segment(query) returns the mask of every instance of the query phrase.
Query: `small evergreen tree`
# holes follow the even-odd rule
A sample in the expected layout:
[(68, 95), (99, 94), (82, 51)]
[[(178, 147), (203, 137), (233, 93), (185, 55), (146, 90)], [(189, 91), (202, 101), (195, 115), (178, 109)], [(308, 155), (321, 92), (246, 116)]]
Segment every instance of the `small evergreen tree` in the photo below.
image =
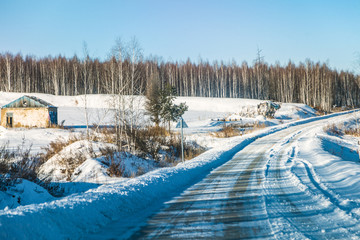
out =
[(184, 103), (182, 103), (179, 105), (174, 104), (173, 102), (176, 97), (176, 90), (173, 86), (167, 85), (163, 91), (162, 89), (161, 96), (162, 100), (162, 104), (161, 119), (162, 117), (164, 123), (168, 122), (169, 132), (170, 134), (170, 123), (176, 121), (188, 110), (188, 106)]
[(147, 99), (145, 104), (145, 108), (150, 116), (150, 120), (155, 123), (156, 126), (158, 127), (161, 121), (161, 114), (162, 106), (161, 91), (159, 87), (159, 81), (157, 77), (152, 76), (150, 81), (151, 83), (146, 95)]
[(188, 110), (188, 106), (184, 103), (177, 105), (173, 103), (173, 102), (176, 97), (176, 91), (174, 87), (167, 85), (164, 89), (160, 90), (157, 78), (152, 78), (151, 84), (147, 94), (146, 109), (150, 117), (151, 121), (155, 123), (156, 126), (159, 126), (160, 122), (168, 123), (169, 131), (170, 133), (170, 123), (176, 121)]

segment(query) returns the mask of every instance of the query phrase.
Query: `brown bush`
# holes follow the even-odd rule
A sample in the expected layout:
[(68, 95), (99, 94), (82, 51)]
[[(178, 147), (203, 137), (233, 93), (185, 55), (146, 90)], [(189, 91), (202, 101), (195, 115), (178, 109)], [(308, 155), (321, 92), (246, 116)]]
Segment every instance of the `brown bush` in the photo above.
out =
[(9, 151), (9, 142), (5, 143), (4, 145), (0, 147), (0, 160), (4, 162), (6, 162), (11, 161), (9, 160), (15, 158), (15, 151)]
[(360, 129), (356, 128), (351, 128), (353, 129), (346, 129), (344, 130), (344, 134), (349, 135), (356, 137), (360, 137)]
[(123, 177), (125, 171), (123, 166), (119, 163), (112, 162), (109, 166), (107, 170), (107, 173), (110, 175), (108, 176), (114, 177), (112, 176), (119, 177)]
[(157, 126), (149, 126), (144, 129), (148, 132), (149, 135), (154, 136), (162, 136), (162, 137), (166, 136), (170, 136), (170, 134), (166, 129), (165, 127)]
[(324, 131), (337, 136), (346, 135), (350, 135), (356, 137), (360, 137), (360, 129), (358, 128), (348, 128), (343, 125), (339, 125), (331, 124), (332, 125), (328, 125), (323, 128)]
[(95, 135), (93, 140), (96, 141), (103, 141), (103, 142), (115, 144), (116, 143), (115, 136), (116, 131), (115, 128), (99, 128), (98, 133), (99, 134)]
[[(181, 137), (182, 136), (178, 135), (170, 139), (169, 146), (169, 151), (170, 155), (171, 156), (166, 159), (171, 163), (175, 163), (175, 158), (181, 158)], [(189, 160), (199, 155), (205, 151), (205, 148), (202, 147), (194, 142), (190, 143), (186, 142), (184, 138), (184, 156), (185, 160)]]
[(24, 145), (24, 141), (16, 150), (10, 151), (7, 144), (3, 145), (0, 149), (0, 190), (6, 190), (8, 186), (10, 186), (20, 179), (26, 179), (30, 181), (34, 181), (37, 179), (36, 172), (40, 165), (37, 156), (30, 156), (31, 146), (25, 149)]
[(244, 134), (249, 133), (262, 129), (263, 129), (267, 127), (265, 123), (259, 124), (260, 123), (255, 123), (252, 128), (247, 129), (245, 132), (246, 133)]
[(134, 137), (136, 147), (144, 156), (149, 155), (158, 162), (160, 160), (159, 156), (159, 152), (161, 148), (161, 146), (165, 146), (168, 145), (168, 141), (167, 132), (164, 127), (147, 127), (145, 128), (136, 130), (135, 139)]
[[(134, 129), (132, 133), (128, 132), (125, 134), (132, 134), (133, 143), (131, 143), (135, 148), (137, 156), (147, 159), (153, 159), (159, 163), (159, 166), (169, 166), (169, 164), (177, 164), (177, 159), (181, 158), (181, 139), (179, 134), (170, 135), (166, 128), (158, 126), (146, 126), (148, 127)], [(120, 176), (124, 173), (124, 169), (122, 169), (122, 165), (111, 158), (118, 152), (127, 150), (127, 148), (123, 149), (115, 148), (108, 148), (100, 149), (102, 155), (108, 159), (109, 163), (102, 162), (109, 166), (109, 175)], [(204, 152), (204, 148), (194, 144), (188, 144), (184, 143), (184, 155), (186, 159), (190, 159)], [(115, 131), (106, 129), (100, 133), (105, 135), (113, 135), (110, 137), (115, 137)], [(123, 142), (123, 148), (130, 143)]]
[(74, 170), (84, 162), (86, 161), (86, 157), (80, 152), (76, 153), (71, 153), (67, 156), (63, 158), (61, 158), (59, 162), (61, 166), (65, 167), (64, 168), (63, 170), (66, 175), (67, 179), (65, 180), (70, 181), (71, 181), (71, 178), (74, 172)]
[(191, 149), (188, 145), (184, 151), (184, 156), (185, 160), (189, 160), (194, 158), (203, 153), (204, 151), (205, 153), (205, 149), (203, 148), (197, 147), (199, 148), (194, 148), (192, 147)]
[(335, 125), (336, 124), (330, 124), (332, 125), (328, 125), (323, 128), (324, 131), (334, 135), (340, 136), (343, 135), (342, 129)]
[(62, 138), (58, 138), (54, 141), (50, 142), (49, 146), (42, 149), (46, 152), (40, 155), (40, 160), (43, 164), (45, 162), (56, 154), (58, 153), (66, 147), (73, 143), (83, 139), (85, 139), (85, 137), (83, 136), (72, 135), (74, 134), (70, 135), (68, 139), (66, 140)]
[(104, 148), (106, 149), (101, 149), (101, 151), (104, 157), (104, 161), (103, 159), (102, 163), (108, 166), (107, 172), (109, 176), (114, 177), (112, 176), (119, 177), (124, 177), (125, 168), (124, 167), (122, 163), (121, 156), (121, 154), (114, 149), (112, 148)]
[(240, 130), (239, 130), (231, 125), (224, 125), (219, 131), (215, 132), (215, 136), (219, 138), (226, 138), (240, 135)]

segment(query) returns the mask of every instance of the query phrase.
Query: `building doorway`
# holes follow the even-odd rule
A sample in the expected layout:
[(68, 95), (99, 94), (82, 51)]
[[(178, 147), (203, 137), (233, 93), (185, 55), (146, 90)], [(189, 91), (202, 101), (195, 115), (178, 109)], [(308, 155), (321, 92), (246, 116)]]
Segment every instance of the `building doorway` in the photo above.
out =
[(13, 113), (6, 113), (6, 123), (7, 127), (11, 127), (12, 129), (13, 125)]

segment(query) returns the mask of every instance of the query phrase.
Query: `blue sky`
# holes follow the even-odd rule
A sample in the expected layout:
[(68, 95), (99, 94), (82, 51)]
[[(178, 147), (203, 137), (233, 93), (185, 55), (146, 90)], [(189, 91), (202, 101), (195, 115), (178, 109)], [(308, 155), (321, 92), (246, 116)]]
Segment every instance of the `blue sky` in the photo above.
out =
[(124, 1), (98, 0), (42, 0), (0, 0), (0, 52), (30, 54), (40, 57), (50, 55), (54, 56), (60, 54), (71, 58), (75, 53), (82, 57), (82, 45), (86, 40), (91, 56), (105, 59), (118, 36), (127, 42), (135, 35), (141, 46), (145, 56), (154, 55), (160, 56), (165, 60), (184, 61), (188, 58), (196, 62), (200, 57), (211, 62), (216, 59), (228, 62), (234, 59), (238, 63), (245, 61), (251, 64), (256, 56), (257, 48), (261, 49), (265, 61), (272, 64), (278, 61), (283, 65), (290, 59), (296, 63), (308, 59), (329, 63), (334, 68), (359, 72), (356, 68), (357, 53), (360, 52), (360, 0), (330, 0), (221, 0), (134, 0)]

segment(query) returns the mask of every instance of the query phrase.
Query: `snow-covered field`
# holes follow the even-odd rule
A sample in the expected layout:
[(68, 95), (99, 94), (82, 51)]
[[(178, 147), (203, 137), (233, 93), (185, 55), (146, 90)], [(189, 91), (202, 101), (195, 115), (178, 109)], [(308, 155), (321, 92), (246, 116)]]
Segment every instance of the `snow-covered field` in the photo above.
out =
[[(163, 202), (169, 200), (203, 178), (212, 170), (229, 161), (238, 152), (258, 139), (288, 129), (296, 128), (298, 132), (302, 125), (314, 123), (314, 127), (298, 138), (292, 138), (287, 158), (282, 160), (281, 166), (295, 176), (301, 191), (305, 192), (316, 186), (324, 196), (318, 197), (323, 201), (336, 202), (338, 207), (348, 214), (360, 216), (359, 176), (360, 172), (357, 150), (357, 138), (349, 136), (334, 136), (323, 127), (334, 123), (349, 128), (357, 125), (357, 120), (360, 116), (357, 112), (338, 113), (331, 115), (317, 117), (313, 109), (303, 104), (283, 104), (275, 115), (275, 119), (268, 120), (261, 116), (256, 116), (256, 107), (261, 100), (178, 97), (175, 103), (186, 102), (190, 110), (184, 114), (184, 119), (190, 127), (184, 130), (187, 140), (195, 140), (209, 150), (192, 160), (173, 167), (157, 168), (151, 165), (147, 167), (146, 174), (133, 178), (109, 178), (98, 160), (90, 156), (76, 171), (80, 173), (73, 180), (76, 184), (68, 182), (69, 193), (74, 193), (62, 198), (53, 197), (40, 187), (32, 183), (25, 181), (7, 192), (0, 192), (0, 239), (26, 239), (107, 238), (126, 238), (136, 231), (146, 218), (162, 207)], [(39, 152), (52, 141), (59, 137), (66, 138), (73, 134), (70, 130), (58, 129), (10, 129), (0, 128), (0, 146), (8, 142), (9, 148), (15, 148), (23, 142), (27, 146), (32, 145), (33, 152)], [(57, 96), (42, 94), (32, 94), (59, 107), (59, 122), (64, 121), (64, 125), (84, 125), (85, 119), (83, 107), (84, 96)], [(213, 137), (210, 133), (218, 130), (222, 124), (215, 119), (235, 120), (238, 124), (255, 123), (264, 123), (269, 127), (241, 136), (226, 139)], [(111, 95), (88, 95), (87, 99), (92, 124), (111, 124)], [(272, 167), (271, 159), (282, 150), (281, 142), (272, 146), (265, 154), (267, 159), (259, 172), (265, 176), (266, 170)], [(0, 93), (0, 102), (1, 106), (23, 95), (16, 93)], [(51, 159), (42, 172), (44, 177), (56, 160)], [(265, 179), (263, 187), (265, 192), (273, 186)], [(76, 143), (73, 148), (83, 148), (87, 143)], [(121, 224), (121, 227), (111, 227), (109, 223)], [(80, 128), (76, 128), (74, 133), (84, 131)], [(132, 159), (134, 163), (141, 159)], [(107, 232), (101, 231), (106, 226)]]

